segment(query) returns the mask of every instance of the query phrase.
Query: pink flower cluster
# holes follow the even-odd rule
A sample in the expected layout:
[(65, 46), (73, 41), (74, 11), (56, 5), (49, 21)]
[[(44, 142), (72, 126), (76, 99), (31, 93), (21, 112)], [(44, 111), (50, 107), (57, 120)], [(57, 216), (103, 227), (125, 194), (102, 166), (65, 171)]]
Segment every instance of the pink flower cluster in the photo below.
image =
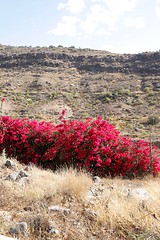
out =
[(32, 163), (53, 169), (64, 165), (77, 167), (78, 168), (84, 168), (89, 171), (100, 176), (105, 176), (109, 175), (113, 176), (120, 175), (124, 177), (144, 176), (146, 174), (151, 173), (155, 174), (160, 172), (160, 150), (153, 145), (151, 154), (150, 144), (142, 140), (134, 142), (129, 138), (120, 136), (120, 133), (110, 124), (99, 116), (95, 119), (89, 118), (81, 121), (77, 120), (66, 121), (61, 118), (61, 123), (57, 125), (54, 125), (48, 122), (31, 121), (28, 119), (12, 119), (9, 117), (3, 116), (1, 121), (0, 130), (0, 138), (1, 144), (0, 151), (5, 149), (7, 157), (12, 157), (23, 163), (27, 164)]
[(33, 163), (38, 164), (41, 157), (45, 152), (54, 142), (55, 127), (50, 123), (48, 122), (39, 122), (35, 120), (33, 121), (28, 120), (30, 119), (11, 119), (10, 117), (6, 116), (2, 116), (2, 122), (4, 127), (5, 125), (5, 128), (1, 150), (5, 149), (6, 154), (8, 158), (15, 158), (19, 161), (26, 164)]
[(1, 97), (1, 101), (2, 103), (6, 101), (7, 100), (3, 97), (2, 99)]

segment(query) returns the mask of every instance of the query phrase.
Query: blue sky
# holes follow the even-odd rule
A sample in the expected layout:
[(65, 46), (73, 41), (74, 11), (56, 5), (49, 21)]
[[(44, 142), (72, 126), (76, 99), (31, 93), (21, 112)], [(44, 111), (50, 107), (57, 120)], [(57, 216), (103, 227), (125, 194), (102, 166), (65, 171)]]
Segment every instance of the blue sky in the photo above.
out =
[(2, 44), (18, 46), (47, 46), (51, 45), (55, 46), (62, 45), (66, 47), (73, 46), (83, 48), (88, 48), (105, 50), (118, 53), (135, 53), (149, 51), (160, 51), (160, 0), (59, 0), (0, 0), (0, 43)]

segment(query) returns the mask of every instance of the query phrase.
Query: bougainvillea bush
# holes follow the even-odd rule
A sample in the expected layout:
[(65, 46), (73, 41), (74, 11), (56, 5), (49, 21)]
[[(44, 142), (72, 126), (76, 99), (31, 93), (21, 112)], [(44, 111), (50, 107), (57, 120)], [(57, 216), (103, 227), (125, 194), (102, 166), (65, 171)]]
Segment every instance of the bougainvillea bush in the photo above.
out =
[(5, 102), (5, 98), (1, 98), (0, 103), (0, 154), (2, 154), (3, 150), (3, 146), (2, 142), (3, 143), (4, 132), (5, 128), (4, 130), (4, 124), (2, 120), (3, 110), (3, 103)]
[(127, 137), (122, 137), (115, 127), (104, 120), (100, 116), (95, 119), (90, 118), (83, 120), (65, 120), (62, 118), (60, 124), (56, 125), (46, 122), (31, 121), (28, 119), (13, 119), (4, 116), (2, 119), (3, 127), (5, 124), (5, 132), (2, 138), (1, 148), (5, 148), (7, 157), (14, 157), (19, 161), (26, 164), (32, 163), (53, 169), (66, 165), (80, 168), (84, 168), (89, 171), (100, 176), (105, 176), (109, 175), (114, 176), (120, 175), (126, 177), (143, 176), (146, 174), (151, 173), (155, 174), (160, 172), (160, 150), (154, 146), (152, 146), (152, 150), (149, 143), (141, 140), (135, 142)]
[(152, 149), (152, 158), (151, 155), (150, 144), (142, 140), (135, 142), (129, 138), (120, 136), (120, 134), (114, 127), (114, 126), (108, 123), (99, 116), (97, 119), (88, 118), (87, 120), (81, 121), (76, 120), (68, 121), (63, 121), (61, 125), (56, 126), (58, 134), (55, 142), (54, 146), (47, 150), (42, 159), (44, 162), (48, 159), (58, 162), (63, 165), (64, 164), (76, 166), (86, 169), (101, 176), (111, 175), (112, 176), (120, 175), (124, 176), (142, 176), (148, 173), (156, 174), (160, 169), (160, 153), (159, 149), (153, 146)]
[(3, 140), (3, 147), (5, 150), (6, 156), (9, 158), (15, 158), (19, 161), (23, 163), (27, 164), (31, 163), (38, 164), (42, 156), (46, 151), (54, 142), (54, 130), (55, 128), (51, 123), (47, 122), (30, 121), (29, 119), (21, 119), (19, 118), (14, 120), (7, 116), (3, 116), (2, 119), (3, 123), (5, 127), (5, 132)]
[[(4, 134), (2, 129), (0, 129), (0, 154), (2, 154), (3, 150), (3, 140)], [(0, 128), (1, 128), (1, 127), (0, 126)]]

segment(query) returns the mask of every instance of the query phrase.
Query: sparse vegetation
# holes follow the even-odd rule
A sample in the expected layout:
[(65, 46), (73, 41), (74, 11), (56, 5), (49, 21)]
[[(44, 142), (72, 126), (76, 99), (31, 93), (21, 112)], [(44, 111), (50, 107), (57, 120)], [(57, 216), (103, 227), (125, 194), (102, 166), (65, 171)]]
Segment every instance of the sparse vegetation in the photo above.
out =
[[(159, 203), (160, 199), (159, 150), (151, 146), (148, 139), (152, 128), (152, 142), (160, 138), (159, 109), (159, 78), (158, 57), (154, 58), (154, 53), (147, 53), (135, 55), (121, 55), (88, 49), (65, 48), (61, 45), (57, 47), (11, 47), (0, 45), (0, 97), (7, 99), (3, 109), (1, 105), (1, 115), (10, 115), (11, 125), (3, 125), (1, 120), (0, 137), (0, 153), (4, 148), (5, 142), (5, 152), (0, 158), (0, 234), (11, 236), (8, 231), (15, 223), (24, 221), (29, 225), (26, 236), (20, 235), (16, 237), (20, 239), (34, 240), (38, 239), (47, 240), (52, 239), (85, 240), (89, 239), (120, 240), (160, 240), (160, 210)], [(28, 174), (24, 182), (19, 179), (9, 179), (9, 175), (22, 170)], [(68, 109), (68, 114), (60, 123), (57, 119), (58, 110)], [(14, 169), (5, 167), (6, 157), (12, 157), (15, 164)], [(36, 163), (39, 167), (31, 165), (25, 166), (16, 161), (16, 159), (24, 163)], [(82, 116), (89, 119), (91, 115), (93, 120), (82, 120)], [(54, 171), (42, 169), (42, 166), (46, 168), (51, 167)], [(102, 177), (95, 181), (94, 175)], [(102, 115), (104, 120), (96, 117)], [(149, 174), (154, 172), (154, 177)], [(104, 130), (104, 124), (108, 131)], [(115, 125), (121, 133), (116, 130)]]
[(149, 116), (146, 123), (149, 125), (155, 125), (159, 123), (160, 122), (160, 118), (157, 116)]
[[(160, 217), (160, 210), (159, 206), (160, 194), (159, 187), (160, 181), (159, 177), (154, 178), (150, 176), (142, 180), (126, 180), (119, 178), (110, 179), (110, 178), (101, 179), (100, 182), (93, 182), (91, 176), (86, 173), (72, 169), (59, 169), (59, 171), (54, 173), (48, 170), (39, 169), (31, 165), (27, 171), (30, 176), (28, 182), (21, 188), (17, 180), (16, 182), (4, 180), (4, 177), (13, 170), (4, 167), (3, 158), (0, 161), (0, 215), (1, 223), (0, 234), (4, 234), (8, 235), (8, 229), (16, 222), (23, 221), (27, 222), (28, 226), (27, 236), (20, 235), (20, 239), (26, 239), (30, 240), (51, 238), (50, 239), (80, 239), (85, 240), (94, 238), (97, 239), (109, 239), (113, 240), (117, 238), (121, 240), (147, 239), (158, 240), (160, 233), (159, 223)], [(139, 195), (134, 195), (129, 197), (129, 193), (134, 189), (143, 187), (149, 194), (151, 198), (142, 200)], [(53, 226), (59, 230), (58, 234), (49, 235), (49, 229)], [(52, 206), (58, 206), (63, 210), (56, 211), (48, 210)], [(15, 161), (16, 169), (26, 168)], [(5, 221), (6, 216), (12, 220)]]

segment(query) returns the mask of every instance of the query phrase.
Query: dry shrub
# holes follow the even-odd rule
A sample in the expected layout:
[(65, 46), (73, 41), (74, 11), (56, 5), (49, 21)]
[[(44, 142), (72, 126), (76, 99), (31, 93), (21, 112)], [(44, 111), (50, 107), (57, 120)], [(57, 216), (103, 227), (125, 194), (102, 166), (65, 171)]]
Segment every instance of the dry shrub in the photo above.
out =
[[(145, 236), (152, 236), (152, 239), (158, 239), (157, 236), (160, 236), (160, 208), (159, 204), (160, 196), (160, 192), (159, 188), (160, 180), (159, 178), (154, 178), (143, 181), (131, 180), (133, 181), (117, 179), (112, 180), (110, 179), (105, 181), (114, 187), (110, 190), (106, 188), (106, 190), (99, 201), (96, 201), (92, 209), (97, 212), (97, 220), (98, 224), (107, 226), (107, 229), (117, 233), (121, 237), (129, 236), (133, 236), (136, 234), (145, 234)], [(149, 194), (150, 198), (143, 200), (137, 197), (128, 197), (127, 188), (133, 188), (137, 187), (144, 188)], [(143, 187), (141, 185), (143, 182)]]
[(44, 170), (33, 167), (31, 173), (30, 172), (29, 183), (25, 186), (24, 191), (24, 195), (23, 195), (26, 200), (35, 201), (43, 200), (49, 198), (49, 197), (53, 197), (56, 193), (57, 186), (57, 182), (55, 174), (52, 172), (48, 170)]
[[(62, 197), (81, 199), (84, 197), (89, 187), (92, 183), (92, 179), (87, 173), (79, 172), (74, 169), (62, 169), (55, 173), (49, 170), (45, 170), (32, 166), (28, 172), (29, 176), (28, 182), (24, 186), (20, 187), (18, 182), (0, 180), (1, 203), (3, 206), (6, 202), (10, 202), (10, 206), (17, 204), (17, 200), (20, 203), (19, 206), (24, 204), (25, 205), (35, 202), (39, 202), (41, 201), (45, 202), (49, 200), (52, 202), (55, 198), (58, 203)], [(22, 165), (21, 168), (22, 170)]]
[(86, 173), (81, 171), (77, 171), (76, 169), (70, 168), (68, 169), (63, 169), (57, 172), (58, 179), (58, 194), (59, 194), (67, 198), (73, 198), (78, 200), (82, 200), (85, 196), (87, 192), (87, 191), (92, 184), (92, 180), (90, 175)]
[[(77, 227), (72, 224), (77, 221), (80, 225), (79, 232), (82, 228), (80, 239), (84, 240), (89, 239), (95, 234), (97, 239), (126, 239), (130, 240), (137, 239), (159, 239), (160, 233), (160, 191), (159, 187), (160, 183), (160, 177), (154, 178), (150, 176), (143, 179), (135, 179), (130, 180), (119, 178), (111, 178), (101, 179), (101, 181), (93, 183), (90, 175), (86, 173), (73, 169), (61, 169), (55, 173), (31, 166), (28, 170), (29, 180), (25, 185), (20, 187), (17, 181), (6, 181), (3, 177), (14, 170), (0, 167), (0, 207), (2, 211), (11, 212), (13, 222), (10, 226), (19, 221), (27, 221), (29, 228), (29, 235), (27, 239), (40, 239), (47, 235), (47, 229), (51, 221), (55, 221), (62, 234), (69, 236), (74, 236), (69, 238), (74, 240), (77, 232)], [(128, 197), (129, 189), (141, 188), (146, 190), (150, 197), (145, 200), (134, 197)], [(74, 214), (70, 214), (66, 216), (62, 214), (50, 212), (48, 208), (52, 205), (56, 205), (69, 208)], [(102, 192), (99, 192), (97, 196), (90, 196), (88, 190), (91, 187), (96, 193), (96, 189), (104, 188)], [(17, 170), (21, 170), (25, 167), (15, 162)], [(3, 228), (0, 233), (5, 233), (5, 229), (10, 227), (2, 225)], [(89, 237), (85, 236), (86, 232)]]

